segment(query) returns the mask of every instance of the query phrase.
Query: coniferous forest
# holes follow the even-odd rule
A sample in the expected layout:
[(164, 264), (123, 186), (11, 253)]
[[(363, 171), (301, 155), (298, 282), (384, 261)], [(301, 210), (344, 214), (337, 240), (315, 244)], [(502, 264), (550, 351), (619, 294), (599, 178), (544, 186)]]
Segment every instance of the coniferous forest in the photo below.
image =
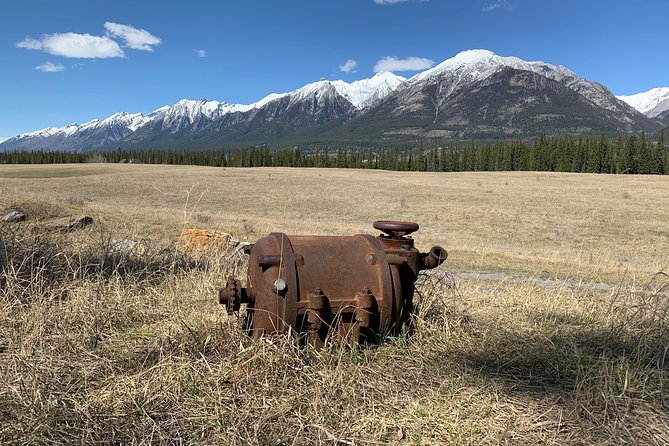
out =
[(669, 174), (669, 151), (665, 145), (664, 130), (655, 141), (651, 140), (644, 135), (618, 135), (614, 139), (606, 136), (558, 137), (540, 136), (530, 143), (522, 141), (509, 141), (453, 147), (435, 144), (431, 145), (401, 146), (386, 148), (323, 148), (317, 149), (293, 148), (272, 150), (265, 146), (237, 149), (229, 152), (223, 149), (202, 151), (122, 150), (100, 153), (64, 152), (47, 152), (41, 151), (0, 153), (0, 164), (35, 164), (103, 162), (115, 163), (131, 159), (150, 164), (198, 165), (224, 167), (306, 167), (379, 169), (402, 171), (441, 171), (450, 172), (473, 171), (541, 171), (630, 174)]

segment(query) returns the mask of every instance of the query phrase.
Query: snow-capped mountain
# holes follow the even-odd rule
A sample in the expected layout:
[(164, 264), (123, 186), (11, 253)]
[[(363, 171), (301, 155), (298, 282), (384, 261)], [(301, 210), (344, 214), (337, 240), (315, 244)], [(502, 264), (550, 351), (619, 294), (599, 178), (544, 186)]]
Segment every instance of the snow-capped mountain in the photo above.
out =
[(418, 74), (409, 79), (411, 84), (443, 76), (447, 74), (457, 75), (458, 79), (453, 84), (454, 89), (486, 78), (502, 67), (508, 67), (521, 70), (536, 72), (543, 75), (548, 75), (553, 72), (552, 77), (576, 76), (574, 73), (561, 66), (557, 66), (541, 62), (529, 62), (512, 56), (508, 57), (500, 56), (488, 50), (477, 49), (463, 51), (432, 68)]
[(545, 133), (558, 134), (607, 133), (655, 130), (657, 126), (628, 105), (614, 97), (606, 87), (579, 77), (564, 67), (541, 62), (528, 62), (515, 57), (503, 57), (486, 50), (470, 50), (462, 52), (430, 69), (416, 75), (399, 86), (391, 95), (343, 127), (358, 129), (366, 123), (385, 122), (384, 137), (441, 138), (497, 138), (530, 136)]
[(0, 145), (0, 150), (79, 150), (83, 148), (98, 149), (106, 147), (123, 140), (154, 119), (153, 115), (146, 116), (140, 113), (131, 114), (124, 112), (119, 112), (103, 120), (95, 119), (81, 125), (73, 124), (60, 128), (48, 128), (19, 135), (6, 141), (6, 146)]
[(73, 124), (60, 128), (56, 128), (52, 127), (19, 135), (15, 138), (29, 138), (59, 136), (68, 137), (80, 132), (92, 131), (103, 128), (107, 128), (111, 129), (110, 139), (119, 140), (151, 120), (152, 119), (140, 113), (132, 114), (125, 112), (119, 112), (103, 120), (95, 119), (81, 125)]
[[(447, 97), (459, 90), (485, 79), (504, 68), (535, 73), (558, 82), (588, 99), (600, 107), (613, 112), (630, 112), (629, 108), (616, 99), (606, 87), (579, 77), (573, 72), (562, 66), (555, 65), (540, 61), (526, 61), (512, 56), (508, 57), (500, 56), (490, 51), (477, 49), (464, 51), (434, 67), (410, 78), (407, 84), (417, 86), (422, 84), (440, 82), (446, 89), (440, 92), (440, 96)], [(630, 122), (629, 118), (623, 117), (624, 121)]]
[(323, 95), (332, 94), (332, 88), (338, 94), (351, 103), (356, 109), (362, 109), (375, 103), (394, 91), (406, 78), (394, 74), (389, 72), (380, 72), (371, 78), (359, 80), (350, 83), (340, 80), (321, 80), (304, 86), (291, 92), (279, 94), (271, 94), (257, 102), (248, 106), (240, 106), (247, 107), (245, 111), (256, 108), (260, 108), (269, 103), (281, 98), (290, 97), (291, 103), (296, 103), (309, 98), (319, 98)]
[(638, 112), (632, 105), (640, 104), (659, 114), (669, 109), (669, 89), (660, 89), (639, 95), (617, 98), (604, 86), (579, 77), (567, 68), (543, 62), (530, 62), (514, 57), (504, 57), (486, 50), (468, 50), (408, 79), (388, 72), (378, 73), (371, 78), (348, 83), (340, 80), (320, 80), (286, 93), (273, 93), (251, 104), (237, 104), (216, 101), (184, 99), (173, 105), (159, 108), (148, 114), (117, 113), (105, 119), (58, 128), (49, 128), (19, 135), (0, 144), (0, 150), (101, 150), (119, 147), (211, 147), (232, 144), (286, 143), (342, 141), (348, 142), (403, 138), (487, 138), (529, 136), (541, 133), (567, 133), (653, 131), (660, 125)]
[[(464, 51), (434, 67), (407, 80), (388, 73), (377, 74), (374, 78), (347, 85), (348, 89), (339, 88), (339, 81), (332, 82), (336, 90), (358, 108), (358, 113), (341, 121), (339, 126), (324, 133), (325, 138), (355, 140), (364, 141), (369, 138), (368, 128), (378, 129), (376, 137), (394, 136), (463, 138), (474, 137), (505, 137), (509, 135), (532, 135), (542, 133), (567, 133), (653, 131), (657, 126), (643, 117), (632, 107), (616, 98), (608, 89), (600, 84), (579, 77), (567, 68), (539, 61), (530, 62), (514, 57), (503, 57), (486, 50)], [(349, 89), (370, 83), (377, 93), (355, 100)], [(316, 88), (317, 83), (303, 88)]]
[(661, 87), (659, 88), (654, 88), (648, 91), (632, 95), (626, 95), (616, 96), (621, 100), (627, 103), (643, 114), (651, 118), (655, 118), (659, 116), (667, 114), (669, 111), (669, 87)]
[[(19, 135), (4, 142), (0, 150), (76, 150), (99, 149), (124, 140), (139, 144), (142, 139), (157, 133), (178, 134), (182, 132), (195, 133), (216, 122), (217, 129), (249, 120), (257, 120), (260, 110), (267, 109), (263, 121), (271, 121), (296, 108), (311, 116), (316, 122), (345, 117), (374, 104), (393, 92), (406, 79), (393, 73), (381, 72), (371, 78), (352, 82), (321, 80), (286, 93), (272, 93), (252, 104), (233, 104), (226, 102), (184, 99), (171, 106), (163, 106), (146, 115), (139, 113), (132, 114), (124, 112), (117, 113), (103, 120), (95, 119), (80, 125), (73, 124), (60, 128), (52, 127)], [(300, 104), (309, 103), (308, 111), (300, 109)]]

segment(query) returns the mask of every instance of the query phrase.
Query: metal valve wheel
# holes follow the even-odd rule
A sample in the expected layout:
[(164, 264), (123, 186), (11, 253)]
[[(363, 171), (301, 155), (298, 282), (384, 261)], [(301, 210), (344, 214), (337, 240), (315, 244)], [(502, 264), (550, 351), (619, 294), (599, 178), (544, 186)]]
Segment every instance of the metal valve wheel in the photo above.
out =
[(391, 238), (402, 238), (403, 236), (411, 234), (419, 229), (419, 225), (415, 222), (384, 220), (376, 221), (373, 223), (373, 227), (385, 233)]

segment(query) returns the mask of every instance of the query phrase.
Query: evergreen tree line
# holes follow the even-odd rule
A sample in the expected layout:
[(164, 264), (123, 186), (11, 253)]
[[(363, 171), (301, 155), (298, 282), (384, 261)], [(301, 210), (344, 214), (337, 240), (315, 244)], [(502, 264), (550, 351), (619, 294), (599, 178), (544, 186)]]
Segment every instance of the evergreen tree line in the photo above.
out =
[(131, 151), (119, 150), (103, 153), (46, 152), (42, 151), (0, 153), (0, 164), (31, 164), (105, 162), (116, 163), (124, 159), (134, 159), (151, 164), (197, 165), (223, 167), (317, 167), (362, 168), (404, 171), (539, 171), (644, 174), (669, 174), (669, 152), (665, 146), (664, 131), (654, 143), (643, 135), (619, 135), (613, 139), (606, 137), (555, 137), (539, 136), (531, 144), (521, 141), (510, 141), (460, 148), (452, 148), (436, 146), (398, 147), (383, 149), (324, 149), (305, 151), (298, 148), (271, 150), (266, 146), (240, 149), (233, 152), (220, 150), (198, 151), (179, 151), (149, 150)]

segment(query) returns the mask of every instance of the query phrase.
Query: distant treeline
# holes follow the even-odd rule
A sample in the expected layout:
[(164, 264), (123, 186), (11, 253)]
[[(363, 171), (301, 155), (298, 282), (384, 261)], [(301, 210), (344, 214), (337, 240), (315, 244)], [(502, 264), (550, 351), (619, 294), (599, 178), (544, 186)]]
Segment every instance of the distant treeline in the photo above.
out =
[(149, 150), (131, 151), (119, 150), (103, 153), (45, 152), (41, 151), (0, 153), (0, 164), (28, 164), (105, 162), (116, 163), (124, 159), (131, 159), (151, 164), (197, 165), (225, 167), (314, 167), (361, 168), (406, 171), (542, 171), (641, 174), (669, 174), (669, 152), (665, 147), (664, 131), (655, 141), (651, 141), (644, 135), (620, 135), (612, 139), (608, 137), (554, 137), (540, 136), (531, 143), (516, 141), (489, 143), (477, 146), (452, 148), (436, 146), (399, 147), (384, 149), (332, 149), (306, 150), (298, 148), (271, 150), (266, 146), (241, 149), (231, 152), (220, 150), (199, 151)]

